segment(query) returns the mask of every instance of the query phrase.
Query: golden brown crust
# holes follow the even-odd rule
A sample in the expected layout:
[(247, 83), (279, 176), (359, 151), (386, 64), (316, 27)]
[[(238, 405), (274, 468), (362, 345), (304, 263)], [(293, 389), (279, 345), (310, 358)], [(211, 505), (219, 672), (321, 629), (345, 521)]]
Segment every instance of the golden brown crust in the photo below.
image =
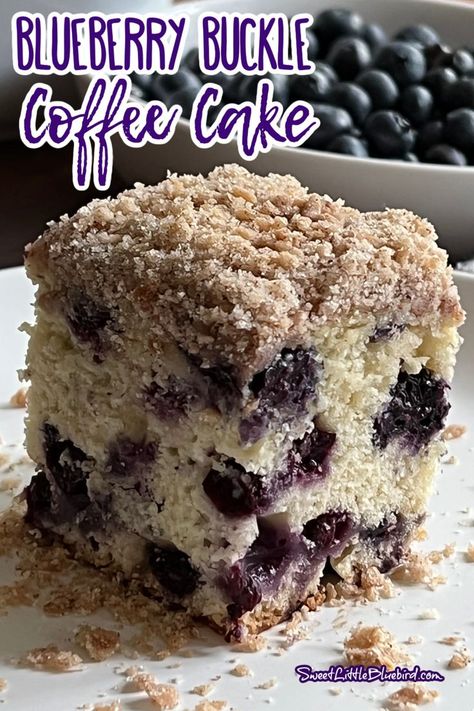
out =
[(432, 225), (404, 209), (363, 214), (327, 197), (308, 193), (293, 176), (256, 176), (236, 164), (217, 168), (207, 176), (172, 176), (154, 187), (139, 185), (113, 199), (97, 200), (55, 223), (27, 251), (27, 268), (32, 279), (41, 281), (47, 270), (50, 283), (61, 292), (73, 285), (112, 306), (126, 298), (136, 314), (141, 313), (188, 350), (214, 362), (217, 357), (244, 370), (268, 360), (284, 344), (305, 343), (308, 331), (321, 323), (339, 320), (362, 322), (368, 318), (407, 323), (462, 322), (463, 314), (444, 251), (437, 247)]

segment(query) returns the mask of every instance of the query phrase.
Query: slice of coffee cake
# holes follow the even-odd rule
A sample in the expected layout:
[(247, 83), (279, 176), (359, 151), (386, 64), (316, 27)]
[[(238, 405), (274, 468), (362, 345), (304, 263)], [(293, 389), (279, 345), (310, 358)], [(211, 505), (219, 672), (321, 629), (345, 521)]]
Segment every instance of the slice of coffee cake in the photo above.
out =
[(439, 437), (449, 407), (448, 395), (463, 314), (444, 252), (436, 246), (433, 229), (427, 222), (403, 210), (364, 214), (303, 189), (292, 176), (258, 177), (235, 165), (215, 169), (209, 176), (174, 176), (154, 187), (139, 186), (111, 200), (98, 200), (54, 224), (27, 250), (27, 271), (38, 288), (26, 373), (32, 384), (28, 396), (27, 447), (38, 469), (26, 492), (29, 523), (55, 533), (82, 559), (139, 579), (150, 594), (180, 605), (237, 639), (266, 627), (285, 617), (316, 589), (328, 558), (343, 576), (355, 579), (368, 564), (387, 572), (399, 563), (423, 515), (443, 445)]

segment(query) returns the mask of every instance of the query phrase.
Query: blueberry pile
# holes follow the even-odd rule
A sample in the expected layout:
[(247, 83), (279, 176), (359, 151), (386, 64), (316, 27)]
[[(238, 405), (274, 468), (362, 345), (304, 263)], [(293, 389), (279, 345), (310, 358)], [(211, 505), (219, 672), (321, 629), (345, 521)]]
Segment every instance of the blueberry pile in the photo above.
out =
[[(390, 39), (380, 25), (365, 22), (360, 15), (351, 9), (326, 9), (316, 17), (312, 30), (308, 34), (308, 57), (316, 63), (316, 72), (310, 76), (268, 75), (274, 83), (274, 97), (285, 105), (295, 100), (305, 100), (314, 105), (315, 115), (321, 120), (321, 126), (307, 141), (303, 147), (361, 157), (370, 157), (461, 166), (474, 165), (474, 48), (452, 48), (445, 45), (437, 32), (427, 25), (419, 24), (402, 28)], [(190, 116), (193, 101), (202, 84), (211, 79), (200, 74), (197, 49), (191, 49), (175, 76), (135, 76), (135, 93), (146, 99), (160, 99), (167, 105), (180, 104), (185, 118)], [(211, 78), (223, 87), (224, 102), (240, 102), (255, 98), (258, 76), (221, 76)], [(210, 122), (216, 116), (210, 112)]]

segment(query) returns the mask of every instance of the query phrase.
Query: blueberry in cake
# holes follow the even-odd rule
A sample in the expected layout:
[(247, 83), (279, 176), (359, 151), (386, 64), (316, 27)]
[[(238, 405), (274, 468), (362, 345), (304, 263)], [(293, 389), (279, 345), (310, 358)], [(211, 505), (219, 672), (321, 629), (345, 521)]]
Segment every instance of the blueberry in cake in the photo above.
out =
[(347, 579), (355, 580), (369, 564), (388, 572), (400, 563), (424, 514), (443, 444), (439, 436), (449, 408), (448, 396), (463, 315), (444, 252), (437, 247), (432, 226), (404, 209), (365, 214), (308, 191), (290, 176), (257, 176), (238, 166), (224, 166), (205, 176), (172, 176), (155, 187), (137, 186), (114, 199), (98, 200), (53, 224), (27, 251), (27, 271), (37, 288), (35, 325), (31, 329), (26, 375), (30, 380), (27, 447), (38, 469), (25, 492), (29, 524), (57, 535), (81, 560), (139, 580), (149, 594), (205, 619), (233, 639), (261, 630), (284, 618), (317, 589), (326, 562)]

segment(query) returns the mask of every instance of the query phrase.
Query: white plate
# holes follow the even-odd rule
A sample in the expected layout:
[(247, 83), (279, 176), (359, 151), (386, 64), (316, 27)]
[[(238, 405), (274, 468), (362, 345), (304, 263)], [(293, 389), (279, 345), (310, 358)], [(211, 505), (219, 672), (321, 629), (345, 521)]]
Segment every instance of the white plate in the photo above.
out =
[[(465, 635), (468, 647), (474, 651), (474, 616), (472, 610), (474, 583), (474, 565), (464, 561), (463, 553), (469, 541), (474, 539), (474, 507), (474, 487), (472, 475), (474, 424), (472, 364), (474, 360), (474, 332), (472, 321), (464, 329), (465, 342), (460, 357), (453, 390), (453, 406), (449, 422), (466, 424), (469, 430), (464, 437), (451, 443), (449, 449), (461, 462), (456, 465), (445, 465), (438, 482), (438, 490), (431, 503), (431, 515), (428, 522), (429, 538), (422, 546), (427, 549), (441, 548), (447, 543), (456, 542), (456, 556), (440, 565), (440, 572), (448, 576), (448, 584), (431, 591), (420, 585), (400, 588), (396, 598), (359, 607), (346, 606), (347, 625), (336, 630), (331, 626), (341, 608), (324, 608), (310, 617), (311, 639), (296, 644), (281, 656), (277, 656), (278, 631), (269, 632), (270, 648), (256, 654), (238, 654), (212, 633), (205, 630), (202, 639), (194, 644), (196, 655), (191, 658), (176, 656), (163, 661), (135, 660), (164, 682), (177, 677), (182, 700), (181, 709), (191, 709), (203, 699), (188, 692), (196, 685), (208, 682), (213, 676), (222, 675), (210, 699), (227, 699), (230, 708), (246, 711), (270, 709), (311, 709), (367, 711), (380, 708), (383, 699), (401, 684), (300, 684), (294, 673), (295, 665), (304, 663), (320, 669), (342, 662), (341, 643), (349, 628), (359, 622), (385, 625), (402, 641), (411, 635), (423, 635), (424, 644), (408, 648), (422, 668), (440, 671), (447, 678), (443, 683), (429, 685), (439, 690), (442, 699), (434, 708), (473, 711), (472, 667), (459, 671), (446, 670), (446, 664), (454, 648), (437, 643), (441, 637), (458, 633)], [(9, 660), (36, 646), (56, 643), (61, 648), (69, 650), (74, 629), (81, 622), (80, 617), (46, 618), (36, 610), (23, 607), (0, 619), (0, 677), (8, 679), (9, 687), (0, 697), (10, 711), (71, 711), (84, 704), (121, 698), (124, 711), (153, 711), (153, 706), (140, 694), (120, 693), (123, 679), (113, 670), (123, 661), (119, 656), (99, 664), (88, 664), (84, 671), (56, 675), (17, 668)], [(15, 371), (23, 363), (25, 340), (16, 330), (17, 324), (31, 316), (32, 291), (21, 268), (0, 272), (0, 323), (2, 342), (0, 353), (0, 430), (10, 445), (21, 439), (23, 410), (5, 409), (7, 401), (18, 386)], [(463, 303), (471, 319), (474, 314), (474, 276), (456, 275)], [(229, 674), (237, 658), (254, 670), (252, 678), (238, 678)], [(439, 611), (440, 619), (419, 621), (418, 615), (431, 607)], [(9, 580), (9, 566), (0, 558), (0, 585)], [(277, 677), (277, 685), (268, 691), (254, 688), (272, 677)], [(110, 627), (106, 612), (94, 618), (94, 622)], [(336, 686), (342, 690), (340, 696), (333, 696), (328, 689)], [(179, 662), (179, 668), (168, 668)]]
[[(153, 183), (163, 178), (167, 170), (183, 173), (205, 173), (224, 162), (237, 162), (248, 166), (254, 172), (264, 175), (271, 172), (292, 174), (312, 190), (345, 199), (348, 204), (363, 210), (379, 210), (389, 207), (410, 209), (432, 221), (440, 236), (440, 244), (448, 250), (455, 261), (472, 257), (474, 250), (473, 226), (474, 222), (474, 167), (458, 167), (410, 163), (378, 159), (362, 159), (300, 148), (275, 148), (250, 163), (239, 157), (235, 141), (204, 150), (197, 147), (191, 141), (188, 121), (180, 120), (174, 139), (164, 146), (148, 145), (140, 149), (127, 147), (119, 140), (114, 141), (115, 165), (128, 184), (134, 181)], [(196, 46), (197, 17), (205, 11), (250, 12), (257, 13), (280, 12), (286, 13), (307, 12), (315, 16), (323, 9), (337, 5), (355, 8), (367, 20), (381, 23), (389, 34), (412, 23), (423, 22), (436, 28), (445, 42), (453, 46), (472, 45), (474, 21), (474, 3), (433, 0), (346, 0), (337, 4), (334, 0), (296, 0), (289, 9), (288, 0), (204, 0), (177, 4), (172, 12), (190, 14), (189, 46)], [(78, 79), (82, 92), (90, 78), (81, 75)], [(137, 9), (141, 10), (143, 0), (138, 0)]]

